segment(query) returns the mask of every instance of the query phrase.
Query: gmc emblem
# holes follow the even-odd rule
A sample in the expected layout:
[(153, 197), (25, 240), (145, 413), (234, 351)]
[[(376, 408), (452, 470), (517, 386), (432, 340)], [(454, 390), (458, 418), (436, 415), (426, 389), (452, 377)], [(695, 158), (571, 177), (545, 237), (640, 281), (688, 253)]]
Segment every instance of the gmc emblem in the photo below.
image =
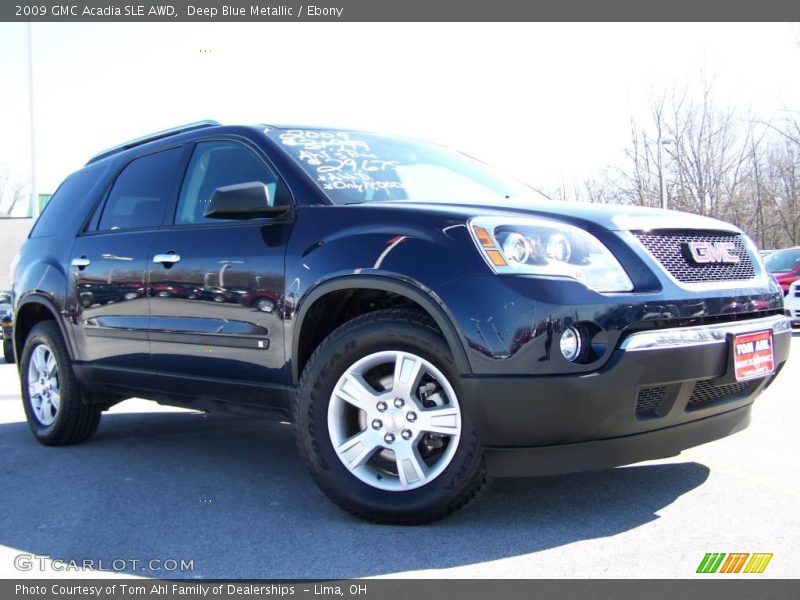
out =
[(700, 241), (684, 243), (684, 247), (687, 252), (688, 257), (696, 264), (721, 263), (728, 264), (740, 263), (740, 257), (734, 254), (735, 246), (734, 242), (709, 242)]

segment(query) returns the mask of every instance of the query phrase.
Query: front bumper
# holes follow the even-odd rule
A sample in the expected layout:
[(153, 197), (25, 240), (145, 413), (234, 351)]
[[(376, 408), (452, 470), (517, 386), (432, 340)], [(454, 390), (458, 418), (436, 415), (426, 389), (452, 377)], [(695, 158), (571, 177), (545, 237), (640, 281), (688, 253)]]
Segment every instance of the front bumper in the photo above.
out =
[[(577, 375), (496, 377), (476, 376), (462, 378), (462, 391), (479, 440), (484, 447), (489, 472), (497, 476), (529, 476), (604, 468), (674, 455), (684, 449), (723, 437), (747, 427), (751, 403), (772, 381), (788, 358), (791, 340), (789, 320), (781, 316), (715, 325), (640, 332), (627, 337), (599, 371)], [(749, 382), (736, 382), (732, 375), (730, 335), (763, 330), (773, 330), (775, 373)]]

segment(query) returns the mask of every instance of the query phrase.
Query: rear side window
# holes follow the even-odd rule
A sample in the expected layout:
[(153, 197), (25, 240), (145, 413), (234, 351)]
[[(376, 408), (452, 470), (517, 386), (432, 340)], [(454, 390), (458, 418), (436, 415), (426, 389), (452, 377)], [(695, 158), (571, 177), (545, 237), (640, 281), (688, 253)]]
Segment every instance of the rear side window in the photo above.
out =
[(195, 148), (180, 193), (175, 219), (175, 224), (190, 224), (210, 222), (220, 222), (220, 219), (206, 219), (203, 215), (213, 193), (217, 188), (241, 183), (262, 182), (267, 186), (271, 203), (275, 203), (278, 178), (269, 166), (251, 150), (238, 142), (227, 141), (199, 142)]
[(183, 148), (173, 148), (136, 159), (129, 163), (118, 176), (109, 194), (99, 222), (98, 230), (104, 231), (154, 227), (161, 224), (165, 205), (172, 186), (182, 153)]
[(83, 221), (87, 212), (94, 203), (99, 193), (98, 185), (105, 181), (106, 165), (97, 164), (85, 168), (70, 175), (59, 187), (44, 209), (31, 232), (30, 237), (35, 238), (52, 236), (62, 232), (74, 221)]

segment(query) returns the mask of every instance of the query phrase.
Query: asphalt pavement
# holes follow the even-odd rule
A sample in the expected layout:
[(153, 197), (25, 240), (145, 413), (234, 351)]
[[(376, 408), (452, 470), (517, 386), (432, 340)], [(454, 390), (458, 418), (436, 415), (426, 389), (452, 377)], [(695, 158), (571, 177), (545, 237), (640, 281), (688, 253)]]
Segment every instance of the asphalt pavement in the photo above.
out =
[[(103, 576), (238, 578), (461, 577), (504, 578), (691, 577), (706, 552), (766, 552), (774, 555), (762, 577), (796, 577), (800, 549), (800, 333), (795, 332), (791, 359), (777, 381), (757, 400), (750, 428), (729, 438), (684, 452), (680, 457), (598, 472), (531, 479), (494, 480), (467, 509), (435, 525), (409, 528), (366, 524), (334, 507), (315, 486), (296, 454), (290, 425), (171, 409), (138, 399), (123, 402), (104, 415), (97, 436), (84, 445), (51, 449), (37, 444), (25, 424), (15, 366), (0, 363), (0, 577), (95, 577), (98, 571), (73, 568), (90, 560)], [(50, 556), (66, 562), (67, 571), (57, 570), (50, 561), (29, 556)], [(171, 571), (173, 561), (192, 563), (183, 570)]]

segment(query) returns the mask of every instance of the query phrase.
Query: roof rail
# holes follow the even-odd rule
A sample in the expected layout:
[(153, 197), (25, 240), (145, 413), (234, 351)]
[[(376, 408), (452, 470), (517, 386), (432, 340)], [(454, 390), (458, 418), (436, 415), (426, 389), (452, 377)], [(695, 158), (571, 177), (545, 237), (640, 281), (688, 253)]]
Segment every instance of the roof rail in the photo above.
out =
[(182, 133), (215, 126), (222, 125), (214, 120), (203, 120), (171, 128), (156, 132), (125, 142), (124, 143), (102, 151), (91, 158), (86, 164), (90, 164), (107, 157), (140, 145)]

